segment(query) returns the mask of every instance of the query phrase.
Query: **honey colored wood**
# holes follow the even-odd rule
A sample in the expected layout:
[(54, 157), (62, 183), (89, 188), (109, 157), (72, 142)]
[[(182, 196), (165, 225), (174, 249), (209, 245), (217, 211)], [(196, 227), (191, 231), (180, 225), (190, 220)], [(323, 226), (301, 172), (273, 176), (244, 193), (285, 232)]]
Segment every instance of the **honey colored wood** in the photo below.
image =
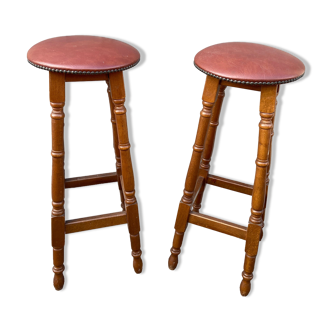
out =
[[(203, 227), (224, 233), (245, 240), (245, 259), (240, 288), (241, 295), (245, 296), (249, 294), (259, 244), (262, 234), (262, 230), (266, 205), (272, 150), (272, 141), (275, 109), (278, 85), (250, 85), (238, 84), (222, 81), (213, 84), (210, 80), (210, 85), (206, 85), (203, 96), (203, 106), (209, 106), (208, 113), (212, 113), (209, 125), (203, 123), (199, 125), (193, 156), (189, 168), (183, 196), (181, 200), (175, 225), (175, 233), (171, 250), (171, 255), (168, 263), (171, 270), (175, 269), (178, 263), (178, 257), (180, 253), (184, 235), (188, 222)], [(250, 185), (209, 174), (210, 165), (218, 123), (226, 86), (261, 91), (260, 109), (259, 138), (254, 185)], [(212, 185), (252, 196), (252, 207), (248, 227), (246, 227), (201, 214), (199, 212), (206, 184)], [(208, 95), (212, 98), (205, 104), (204, 100), (206, 89), (210, 91)], [(213, 98), (218, 95), (213, 107), (212, 103)], [(206, 131), (206, 139), (204, 140)]]
[(207, 182), (207, 184), (213, 185), (219, 187), (237, 192), (249, 195), (252, 195), (253, 187), (253, 185), (251, 185), (236, 181), (220, 177), (213, 175), (208, 175)]
[(53, 268), (54, 276), (53, 283), (56, 290), (62, 290), (64, 283), (64, 277), (63, 272), (65, 268), (64, 263), (65, 227), (64, 195), (65, 191), (64, 166), (64, 157), (65, 153), (64, 148), (64, 116), (63, 108), (65, 104), (65, 74), (53, 72), (49, 72), (50, 102), (52, 109), (51, 115), (52, 129), (52, 203), (53, 207), (51, 215), (52, 229), (52, 236), (53, 258), (54, 265)]
[(203, 108), (200, 114), (200, 117), (197, 134), (189, 167), (185, 184), (184, 193), (180, 202), (175, 227), (176, 231), (174, 237), (173, 246), (171, 249), (171, 254), (168, 265), (170, 269), (174, 270), (178, 263), (178, 256), (180, 252), (180, 246), (176, 247), (180, 243), (182, 243), (183, 235), (187, 226), (189, 214), (193, 201), (194, 190), (197, 182), (201, 157), (204, 148), (204, 144), (212, 112), (212, 109), (214, 105), (218, 91), (219, 84), (219, 80), (207, 75), (202, 100)]
[(239, 225), (216, 218), (195, 212), (191, 212), (189, 216), (188, 222), (190, 223), (216, 231), (229, 235), (245, 240), (246, 240), (247, 227)]
[(251, 90), (256, 91), (261, 91), (261, 85), (256, 85), (240, 84), (238, 83), (228, 82), (224, 80), (222, 80), (221, 84), (224, 86), (234, 87), (238, 88)]
[[(205, 185), (205, 181), (204, 177), (200, 176), (199, 176), (197, 180), (196, 185), (194, 190), (193, 201), (194, 203), (197, 199), (198, 194), (199, 195), (202, 190), (202, 189)], [(194, 208), (194, 204), (193, 202), (193, 206)]]
[(243, 279), (240, 286), (241, 295), (246, 296), (249, 294), (251, 286), (251, 281), (253, 277), (253, 272), (262, 230), (262, 225), (263, 221), (262, 217), (264, 210), (266, 191), (266, 187), (267, 171), (269, 163), (269, 151), (271, 138), (271, 134), (273, 131), (273, 119), (275, 111), (277, 92), (277, 88), (276, 84), (271, 86), (262, 86), (260, 105), (260, 112), (261, 120), (259, 124), (259, 139), (256, 163), (256, 171), (252, 197), (252, 203), (251, 214), (249, 221), (245, 251), (246, 251), (243, 274), (242, 272)]
[(87, 75), (77, 74), (66, 74), (65, 77), (66, 82), (76, 82), (95, 81), (108, 81), (108, 74), (91, 74)]
[(109, 99), (110, 108), (111, 114), (111, 119), (113, 135), (113, 145), (115, 154), (117, 178), (120, 195), (121, 202), (121, 206), (123, 211), (125, 210), (124, 196), (121, 182), (120, 180), (122, 173), (121, 159), (119, 147), (118, 133), (115, 116), (114, 109), (114, 104), (112, 100), (110, 87), (109, 82), (109, 80), (106, 81), (107, 85), (107, 91)]
[(112, 226), (119, 225), (127, 223), (126, 213), (123, 211), (119, 212), (89, 217), (82, 218), (71, 220), (66, 221), (65, 226), (65, 230), (66, 234), (78, 232), (95, 229)]
[(116, 72), (114, 73), (110, 73), (109, 78), (109, 82), (111, 98), (111, 110), (112, 108), (112, 103), (114, 106), (113, 110), (115, 115), (115, 119), (118, 136), (118, 147), (120, 151), (123, 184), (122, 189), (124, 195), (125, 209), (127, 217), (127, 220), (131, 243), (133, 260), (133, 266), (136, 273), (141, 273), (143, 264), (141, 259), (140, 238), (139, 234), (140, 228), (138, 209), (137, 201), (135, 195), (135, 190), (134, 177), (130, 152), (130, 146), (127, 126), (126, 109), (124, 105), (125, 99), (125, 90), (122, 72)]
[(194, 200), (193, 211), (199, 212), (203, 195), (207, 181), (209, 171), (210, 167), (210, 163), (213, 151), (216, 134), (219, 123), (219, 119), (222, 105), (225, 95), (226, 86), (222, 86), (220, 80), (219, 85), (217, 98), (213, 107), (210, 121), (206, 138), (204, 145), (204, 149), (201, 160), (200, 164), (199, 175), (204, 178), (204, 184), (201, 188), (200, 192), (198, 194), (196, 199)]
[[(266, 212), (266, 207), (270, 182), (270, 176), (272, 152), (272, 145), (274, 133), (274, 125), (276, 113), (274, 112), (272, 119), (272, 129), (271, 133), (269, 146), (268, 155), (267, 159), (269, 164), (268, 163), (266, 175), (265, 189), (266, 187), (265, 194), (265, 199), (262, 218), (263, 220), (263, 225), (261, 235), (261, 240), (263, 239), (264, 233), (263, 229), (265, 224), (264, 223)], [(280, 85), (278, 85), (277, 88), (277, 97), (278, 97), (280, 89)], [(259, 112), (259, 102), (258, 104), (258, 114)], [(260, 95), (257, 97), (260, 98)]]
[(108, 183), (117, 182), (118, 180), (116, 171), (112, 173), (107, 173), (94, 175), (78, 177), (71, 178), (65, 179), (65, 189), (80, 187)]
[[(135, 195), (134, 178), (130, 154), (126, 115), (126, 110), (124, 106), (125, 94), (122, 72), (111, 74), (79, 75), (49, 72), (50, 84), (50, 101), (52, 109), (51, 117), (52, 121), (52, 202), (53, 207), (51, 216), (52, 224), (52, 240), (54, 265), (53, 269), (54, 275), (54, 286), (56, 290), (62, 290), (64, 283), (64, 256), (65, 234), (128, 223), (132, 250), (134, 271), (139, 274), (142, 270), (141, 248), (139, 233), (140, 229), (137, 203)], [(65, 82), (92, 81), (100, 81), (105, 80), (108, 86), (107, 92), (109, 96), (114, 146), (116, 161), (116, 172), (78, 177), (65, 179), (64, 166), (64, 114), (63, 110), (65, 103)], [(64, 199), (65, 189), (99, 184), (112, 182), (118, 182), (122, 207), (124, 211), (97, 216), (65, 221)]]

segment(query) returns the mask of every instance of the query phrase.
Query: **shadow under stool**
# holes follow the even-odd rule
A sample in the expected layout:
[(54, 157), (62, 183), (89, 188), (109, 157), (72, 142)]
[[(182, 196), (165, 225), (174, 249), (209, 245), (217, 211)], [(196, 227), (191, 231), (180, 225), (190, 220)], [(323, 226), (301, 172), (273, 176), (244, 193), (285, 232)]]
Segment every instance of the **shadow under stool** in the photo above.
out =
[[(304, 75), (305, 68), (303, 63), (295, 57), (281, 50), (259, 44), (235, 42), (218, 44), (205, 48), (196, 55), (194, 61), (195, 67), (207, 75), (203, 95), (203, 108), (201, 112), (196, 138), (185, 184), (184, 193), (180, 202), (175, 225), (175, 234), (168, 264), (171, 271), (176, 268), (185, 231), (188, 223), (200, 226), (245, 240), (245, 254), (244, 269), (242, 275), (243, 279), (240, 286), (241, 295), (247, 296), (250, 291), (256, 257), (260, 240), (262, 239), (269, 182), (272, 142), (276, 103), (278, 93), (280, 85), (298, 80)], [(258, 147), (254, 185), (250, 185), (209, 174), (210, 162), (213, 150), (218, 122), (226, 87), (232, 87), (260, 91), (260, 115)], [(199, 213), (206, 184), (212, 185), (252, 196), (252, 205), (248, 228)]]
[[(108, 38), (89, 36), (66, 36), (45, 40), (33, 46), (28, 52), (27, 57), (29, 63), (38, 68), (49, 71), (49, 81), (52, 127), (52, 202), (53, 207), (51, 216), (52, 232), (54, 286), (56, 290), (62, 290), (64, 283), (64, 256), (65, 234), (128, 223), (130, 236), (134, 269), (136, 273), (141, 273), (142, 265), (139, 234), (140, 230), (138, 207), (135, 195), (134, 177), (130, 153), (125, 103), (125, 89), (123, 77), (123, 71), (136, 65), (140, 59), (140, 53), (133, 47), (120, 41)], [(78, 82), (81, 81), (106, 81), (110, 105), (114, 147), (116, 160), (116, 172), (96, 175), (65, 179), (64, 162), (64, 128), (65, 82)], [(72, 188), (118, 181), (122, 211), (108, 214), (65, 221), (64, 199), (66, 188)]]

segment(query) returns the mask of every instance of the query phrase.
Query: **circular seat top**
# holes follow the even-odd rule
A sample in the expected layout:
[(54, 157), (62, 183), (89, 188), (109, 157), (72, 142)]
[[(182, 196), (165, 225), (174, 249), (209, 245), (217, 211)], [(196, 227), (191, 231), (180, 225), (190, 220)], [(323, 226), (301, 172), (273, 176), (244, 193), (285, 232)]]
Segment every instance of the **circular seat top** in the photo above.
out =
[(302, 77), (305, 71), (305, 66), (299, 59), (288, 53), (275, 48), (259, 44), (240, 42), (232, 42), (218, 44), (208, 47), (196, 54), (194, 61), (195, 66), (201, 71), (208, 75), (228, 81), (237, 83), (248, 84), (281, 84), (294, 81)]
[(140, 53), (133, 47), (123, 42), (114, 39), (92, 36), (76, 35), (78, 36), (66, 36), (53, 38), (45, 40), (31, 47), (27, 54), (28, 62), (33, 65), (39, 68), (51, 71), (62, 72), (74, 74), (87, 74), (106, 73), (125, 70), (134, 66), (140, 61)]

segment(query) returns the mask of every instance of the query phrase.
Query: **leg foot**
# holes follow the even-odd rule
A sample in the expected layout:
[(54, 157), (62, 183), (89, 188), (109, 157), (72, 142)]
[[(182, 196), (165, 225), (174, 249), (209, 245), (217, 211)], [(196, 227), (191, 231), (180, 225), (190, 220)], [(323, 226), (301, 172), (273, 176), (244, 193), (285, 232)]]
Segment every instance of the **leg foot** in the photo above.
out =
[[(140, 248), (141, 247), (140, 242), (140, 237), (139, 233), (136, 234), (130, 234), (131, 247), (132, 251), (133, 261), (133, 267), (136, 273), (138, 274), (142, 273), (143, 263), (141, 258), (142, 252)], [(128, 225), (129, 229), (129, 232), (133, 231), (133, 225), (135, 226), (137, 232), (138, 231), (139, 232), (139, 223), (136, 224), (136, 225), (132, 223), (132, 224)], [(136, 207), (135, 212), (136, 218), (129, 218), (127, 222), (131, 222), (132, 220), (133, 219), (138, 221), (138, 214), (137, 203), (135, 206)], [(130, 216), (130, 210), (128, 210), (129, 209), (134, 206), (128, 206), (130, 207), (127, 207), (127, 215), (129, 214)]]
[(65, 275), (64, 277), (63, 272), (54, 272), (53, 270), (52, 281), (52, 287), (54, 290), (54, 291), (58, 292), (62, 290), (65, 284)]
[(170, 270), (174, 270), (177, 267), (178, 263), (178, 256), (181, 252), (180, 247), (181, 249), (182, 241), (183, 243), (184, 232), (179, 232), (175, 231), (173, 242), (173, 245), (170, 251), (171, 251), (171, 254), (168, 261), (168, 266)]
[(133, 260), (133, 267), (136, 273), (139, 274), (142, 272), (143, 264), (141, 257), (142, 251), (140, 250), (138, 251), (132, 251), (132, 255), (134, 259)]
[(175, 270), (178, 264), (178, 256), (182, 250), (173, 248), (171, 250), (171, 254), (168, 261), (168, 266), (170, 270)]
[(248, 274), (244, 272), (242, 274), (243, 279), (240, 285), (240, 292), (242, 296), (247, 296), (249, 294), (251, 287), (251, 280), (253, 279), (253, 275), (252, 274)]

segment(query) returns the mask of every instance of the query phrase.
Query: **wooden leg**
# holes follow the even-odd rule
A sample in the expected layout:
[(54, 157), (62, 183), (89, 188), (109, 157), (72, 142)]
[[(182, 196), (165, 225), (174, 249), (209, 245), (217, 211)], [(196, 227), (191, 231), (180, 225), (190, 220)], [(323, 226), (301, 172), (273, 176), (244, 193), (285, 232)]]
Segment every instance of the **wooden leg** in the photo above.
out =
[(64, 283), (64, 279), (63, 272), (65, 268), (64, 263), (65, 227), (65, 218), (64, 201), (65, 187), (64, 164), (64, 139), (63, 135), (64, 131), (64, 114), (63, 109), (65, 102), (65, 74), (53, 72), (50, 72), (50, 102), (52, 109), (51, 117), (52, 121), (52, 202), (53, 207), (51, 216), (52, 226), (52, 240), (54, 267), (53, 266), (54, 278), (54, 286), (56, 290), (62, 290)]
[(110, 86), (108, 81), (106, 81), (106, 82), (108, 86), (107, 92), (108, 92), (109, 99), (111, 114), (111, 118), (113, 133), (113, 142), (116, 160), (116, 167), (118, 183), (119, 191), (120, 191), (121, 205), (123, 211), (125, 210), (124, 197), (121, 182), (122, 171), (121, 168), (121, 160), (119, 147), (118, 136), (118, 135), (115, 116), (114, 109), (114, 105), (111, 97), (111, 93)]
[(193, 211), (199, 212), (201, 206), (201, 202), (203, 197), (205, 186), (209, 172), (211, 158), (213, 151), (215, 140), (217, 128), (219, 124), (219, 120), (222, 104), (224, 99), (226, 86), (220, 85), (218, 95), (216, 101), (212, 110), (212, 114), (204, 146), (204, 150), (202, 156), (199, 173), (199, 175), (205, 178), (204, 184), (203, 184), (199, 193), (198, 194), (193, 206)]
[(203, 101), (203, 108), (200, 114), (200, 117), (197, 134), (189, 167), (185, 184), (184, 194), (180, 202), (175, 225), (175, 232), (173, 244), (171, 251), (171, 255), (169, 259), (168, 265), (171, 270), (175, 269), (178, 263), (178, 255), (180, 254), (183, 237), (187, 226), (189, 214), (193, 203), (193, 198), (194, 190), (198, 178), (199, 166), (209, 124), (213, 106), (215, 102), (219, 84), (219, 80), (210, 76), (207, 76), (202, 99)]
[(261, 90), (260, 111), (261, 120), (259, 124), (259, 137), (258, 150), (256, 162), (256, 171), (252, 197), (252, 206), (247, 233), (245, 252), (246, 252), (244, 266), (244, 270), (242, 274), (243, 279), (240, 286), (240, 291), (242, 296), (247, 296), (250, 291), (251, 285), (250, 283), (253, 277), (253, 272), (260, 239), (261, 236), (265, 198), (266, 194), (266, 181), (268, 165), (269, 165), (268, 154), (271, 138), (271, 133), (273, 130), (273, 118), (275, 110), (275, 104), (277, 93), (277, 85), (271, 86), (262, 86)]
[[(266, 209), (266, 207), (268, 195), (270, 183), (270, 172), (271, 168), (272, 150), (272, 145), (274, 133), (274, 128), (275, 116), (275, 112), (272, 118), (272, 129), (271, 133), (269, 146), (268, 155), (267, 159), (269, 164), (267, 166), (266, 178), (265, 187), (265, 200), (263, 210), (263, 215), (262, 217), (263, 221), (263, 225), (261, 233), (260, 241), (261, 241), (264, 235), (264, 231), (263, 231), (265, 223)], [(277, 92), (277, 98), (279, 94), (280, 85), (278, 85)]]
[(114, 110), (117, 130), (118, 132), (118, 140), (121, 160), (123, 187), (122, 186), (123, 191), (129, 231), (130, 235), (132, 251), (132, 255), (134, 259), (133, 266), (136, 273), (141, 273), (143, 264), (141, 259), (140, 240), (139, 234), (140, 230), (138, 207), (135, 195), (134, 177), (130, 153), (130, 145), (128, 135), (126, 113), (126, 109), (124, 105), (125, 99), (125, 90), (122, 72), (110, 73), (109, 80), (112, 101), (114, 105)]

